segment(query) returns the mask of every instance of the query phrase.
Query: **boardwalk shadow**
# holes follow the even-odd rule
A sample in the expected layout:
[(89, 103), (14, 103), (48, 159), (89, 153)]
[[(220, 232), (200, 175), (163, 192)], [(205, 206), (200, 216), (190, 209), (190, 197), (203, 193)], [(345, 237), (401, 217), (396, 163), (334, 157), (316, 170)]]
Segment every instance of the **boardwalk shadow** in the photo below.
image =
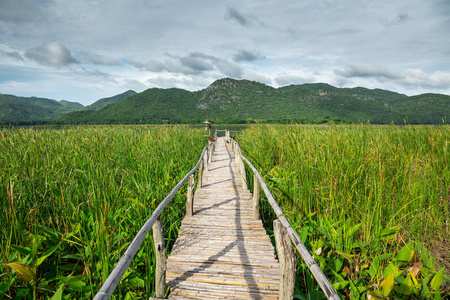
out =
[(233, 201), (235, 201), (239, 199), (238, 197), (234, 197), (227, 200), (223, 201), (219, 203), (216, 203), (211, 206), (202, 208), (194, 211), (194, 215), (198, 214), (205, 211), (220, 207), (221, 206), (229, 203)]

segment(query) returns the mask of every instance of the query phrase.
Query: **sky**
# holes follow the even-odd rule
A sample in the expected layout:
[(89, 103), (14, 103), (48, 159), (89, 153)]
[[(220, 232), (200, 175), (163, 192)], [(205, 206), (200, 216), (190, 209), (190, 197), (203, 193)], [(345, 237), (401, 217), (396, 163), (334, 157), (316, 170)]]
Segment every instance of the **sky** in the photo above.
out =
[(186, 0), (0, 0), (0, 93), (74, 101), (87, 105), (101, 98), (113, 96), (131, 89), (140, 92), (150, 88), (180, 88), (192, 91), (204, 89), (216, 80), (225, 77), (257, 81), (275, 87), (297, 84), (323, 82), (339, 87), (361, 87), (386, 89), (409, 95), (432, 92), (450, 95), (450, 0), (444, 0), (255, 0), (238, 1)]

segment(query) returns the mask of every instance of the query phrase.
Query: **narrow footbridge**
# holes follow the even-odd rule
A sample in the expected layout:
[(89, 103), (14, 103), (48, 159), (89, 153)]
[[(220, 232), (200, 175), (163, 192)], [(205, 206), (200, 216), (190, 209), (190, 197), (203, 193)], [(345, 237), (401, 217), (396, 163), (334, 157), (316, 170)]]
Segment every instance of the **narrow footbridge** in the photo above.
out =
[(186, 216), (181, 225), (179, 236), (168, 259), (167, 272), (167, 282), (171, 287), (170, 299), (194, 298), (208, 299), (228, 297), (245, 298), (263, 298), (278, 299), (280, 271), (278, 262), (275, 257), (275, 251), (261, 221), (253, 218), (252, 201), (252, 195), (248, 189), (244, 190), (238, 166), (224, 138), (218, 138), (216, 144), (216, 148), (207, 171), (203, 171), (203, 182), (202, 187), (197, 189), (194, 196), (193, 216)]
[[(156, 254), (155, 299), (163, 299), (169, 286), (170, 288), (168, 299), (292, 299), (294, 290), (296, 259), (293, 249), (293, 245), (304, 259), (328, 299), (340, 299), (335, 291), (307, 250), (277, 204), (259, 173), (247, 158), (242, 155), (239, 145), (226, 130), (226, 137), (215, 138), (203, 151), (197, 164), (161, 203), (144, 225), (130, 245), (97, 294), (94, 299), (109, 299), (139, 248), (146, 235), (152, 227)], [(189, 183), (186, 205), (186, 215), (181, 225), (178, 237), (168, 258), (167, 258), (160, 218), (161, 212), (185, 182)], [(274, 229), (277, 253), (259, 217), (259, 205), (261, 188), (279, 219), (274, 221)], [(253, 194), (248, 190), (244, 161), (254, 174)], [(194, 175), (198, 168), (198, 179), (196, 185)]]

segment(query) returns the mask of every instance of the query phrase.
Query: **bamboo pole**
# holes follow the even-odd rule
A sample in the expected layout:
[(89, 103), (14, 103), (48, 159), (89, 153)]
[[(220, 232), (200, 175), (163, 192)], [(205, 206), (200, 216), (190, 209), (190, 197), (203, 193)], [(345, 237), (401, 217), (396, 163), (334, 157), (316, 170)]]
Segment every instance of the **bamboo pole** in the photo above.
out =
[(158, 298), (164, 298), (166, 289), (166, 251), (161, 221), (161, 216), (159, 216), (155, 222), (152, 227), (155, 252), (156, 259), (155, 276), (155, 296)]
[(293, 299), (295, 281), (296, 261), (296, 257), (293, 250), (292, 243), (285, 228), (283, 226), (279, 220), (273, 220), (273, 226), (275, 238), (277, 254), (280, 267), (280, 280), (279, 299), (284, 300)]
[(193, 199), (194, 193), (195, 175), (193, 174), (189, 177), (188, 184), (187, 194), (186, 207), (186, 215), (187, 217), (191, 217), (193, 214)]
[(260, 184), (258, 179), (256, 175), (254, 175), (254, 179), (253, 198), (253, 218), (254, 220), (258, 220), (259, 218), (259, 207), (260, 189)]

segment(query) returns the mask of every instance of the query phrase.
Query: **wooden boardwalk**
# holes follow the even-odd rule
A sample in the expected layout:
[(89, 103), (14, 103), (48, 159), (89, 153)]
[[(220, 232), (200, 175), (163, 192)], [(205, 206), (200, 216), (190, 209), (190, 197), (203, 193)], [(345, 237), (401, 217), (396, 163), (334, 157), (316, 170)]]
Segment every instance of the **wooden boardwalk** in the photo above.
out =
[(252, 207), (252, 196), (249, 190), (243, 190), (241, 178), (232, 153), (224, 138), (218, 138), (212, 161), (208, 166), (209, 170), (203, 172), (203, 187), (196, 190), (194, 197), (194, 213), (192, 217), (187, 217), (182, 221), (179, 236), (167, 261), (167, 282), (172, 288), (168, 299), (230, 299), (234, 298), (249, 299), (277, 299), (278, 295), (280, 274), (278, 261), (276, 260), (274, 248), (260, 220), (253, 220)]

